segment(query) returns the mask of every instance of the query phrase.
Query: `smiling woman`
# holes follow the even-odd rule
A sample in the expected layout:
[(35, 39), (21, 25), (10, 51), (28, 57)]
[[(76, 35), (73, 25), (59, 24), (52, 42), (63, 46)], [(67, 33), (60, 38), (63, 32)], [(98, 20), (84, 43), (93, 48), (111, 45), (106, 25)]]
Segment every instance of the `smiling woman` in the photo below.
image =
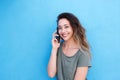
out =
[[(60, 80), (85, 80), (87, 75), (88, 69), (91, 65), (91, 60), (90, 55), (89, 46), (87, 42), (85, 34), (85, 30), (82, 26), (77, 18), (77, 17), (70, 13), (62, 13), (58, 16), (57, 25), (58, 25), (57, 30), (58, 34), (54, 33), (53, 35), (52, 44), (52, 48), (51, 55), (48, 66), (48, 74), (50, 77), (54, 77), (57, 72), (57, 79)], [(54, 37), (58, 35), (59, 35), (63, 41), (63, 42), (58, 43), (58, 40)]]

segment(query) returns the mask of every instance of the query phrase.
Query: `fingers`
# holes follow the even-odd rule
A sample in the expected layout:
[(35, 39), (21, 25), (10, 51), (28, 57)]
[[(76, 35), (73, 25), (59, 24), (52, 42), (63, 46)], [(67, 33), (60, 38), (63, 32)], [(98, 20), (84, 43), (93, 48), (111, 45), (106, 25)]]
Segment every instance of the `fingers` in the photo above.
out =
[(53, 38), (55, 38), (55, 36), (59, 36), (57, 33), (57, 31), (54, 31), (52, 37)]
[(60, 45), (61, 44), (57, 42), (59, 41), (55, 38), (53, 38), (52, 41), (52, 47), (54, 48), (58, 48)]
[(57, 42), (57, 39), (55, 38), (51, 39), (56, 42)]
[(53, 42), (58, 43), (58, 40), (54, 37), (52, 40)]
[(55, 31), (52, 36), (52, 45), (54, 48), (58, 48), (60, 45), (60, 44), (56, 38), (56, 36), (60, 36), (55, 32), (57, 31)]

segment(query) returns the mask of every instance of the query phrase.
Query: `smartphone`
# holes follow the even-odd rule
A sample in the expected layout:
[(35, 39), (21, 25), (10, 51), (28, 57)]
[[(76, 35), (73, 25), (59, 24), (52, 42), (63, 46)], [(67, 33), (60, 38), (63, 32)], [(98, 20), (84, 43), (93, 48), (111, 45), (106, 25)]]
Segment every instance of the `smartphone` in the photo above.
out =
[(59, 44), (60, 42), (60, 36), (58, 32), (58, 26), (57, 28), (57, 32), (55, 32), (59, 35), (57, 36), (55, 36), (58, 41)]

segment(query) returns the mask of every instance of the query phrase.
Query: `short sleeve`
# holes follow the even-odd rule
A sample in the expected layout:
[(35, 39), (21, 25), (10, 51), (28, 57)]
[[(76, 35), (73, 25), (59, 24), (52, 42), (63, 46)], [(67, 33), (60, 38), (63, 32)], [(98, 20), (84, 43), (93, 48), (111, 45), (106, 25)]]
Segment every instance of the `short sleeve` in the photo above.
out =
[(77, 67), (88, 67), (86, 66), (91, 67), (91, 59), (89, 53), (81, 53), (80, 57), (79, 55), (78, 63)]

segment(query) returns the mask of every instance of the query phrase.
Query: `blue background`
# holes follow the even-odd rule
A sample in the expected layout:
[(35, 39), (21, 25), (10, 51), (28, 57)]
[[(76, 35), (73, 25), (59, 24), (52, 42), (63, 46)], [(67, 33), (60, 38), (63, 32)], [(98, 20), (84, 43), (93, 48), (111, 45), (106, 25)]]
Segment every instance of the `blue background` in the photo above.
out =
[(88, 80), (120, 80), (120, 26), (120, 0), (0, 0), (0, 80), (56, 80), (56, 78), (50, 79), (47, 74), (47, 65), (49, 60), (51, 49), (51, 36), (53, 32), (56, 28), (56, 23), (57, 15), (61, 13), (62, 12), (70, 12), (76, 15), (86, 30), (86, 32), (87, 38), (91, 46), (92, 58), (92, 66), (89, 70), (87, 77), (88, 77)]

